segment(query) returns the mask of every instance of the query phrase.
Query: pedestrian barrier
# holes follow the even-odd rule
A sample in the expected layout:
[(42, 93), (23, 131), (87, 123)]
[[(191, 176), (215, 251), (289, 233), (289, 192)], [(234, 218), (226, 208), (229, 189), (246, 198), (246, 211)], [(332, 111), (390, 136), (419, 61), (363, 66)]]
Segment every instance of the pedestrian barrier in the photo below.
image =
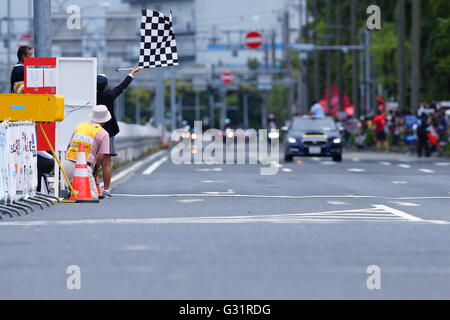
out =
[(11, 217), (15, 214), (19, 216), (23, 213), (27, 214), (31, 211), (34, 211), (32, 205), (37, 205), (43, 210), (44, 205), (51, 206), (53, 203), (36, 192), (37, 182), (37, 159), (36, 136), (35, 123), (27, 121), (17, 122), (4, 121), (0, 123), (0, 219), (5, 213)]

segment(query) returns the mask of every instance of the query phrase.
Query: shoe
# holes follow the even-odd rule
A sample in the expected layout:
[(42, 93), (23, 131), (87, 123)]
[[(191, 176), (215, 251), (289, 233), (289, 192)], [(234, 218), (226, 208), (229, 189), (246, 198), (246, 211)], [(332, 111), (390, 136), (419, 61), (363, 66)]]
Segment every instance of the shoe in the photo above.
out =
[(110, 191), (108, 190), (104, 190), (103, 195), (104, 198), (112, 198), (112, 195)]

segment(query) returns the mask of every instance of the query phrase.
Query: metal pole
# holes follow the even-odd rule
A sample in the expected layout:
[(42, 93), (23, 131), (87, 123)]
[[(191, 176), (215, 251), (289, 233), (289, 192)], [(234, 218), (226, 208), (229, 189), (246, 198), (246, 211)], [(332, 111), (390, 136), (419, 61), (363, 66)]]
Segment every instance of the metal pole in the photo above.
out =
[(243, 97), (243, 113), (244, 118), (243, 120), (244, 124), (244, 128), (246, 131), (249, 127), (249, 123), (248, 106), (248, 95), (245, 91)]
[[(330, 114), (332, 110), (331, 101), (331, 52), (327, 50), (326, 55), (326, 84), (327, 100), (327, 104)], [(331, 0), (326, 0), (326, 24), (327, 34), (331, 34)]]
[(11, 0), (8, 0), (7, 3), (7, 38), (6, 42), (7, 50), (7, 68), (10, 68), (11, 66), (11, 35), (12, 31), (11, 24)]
[(272, 54), (271, 59), (272, 69), (275, 69), (276, 67), (276, 35), (275, 30), (272, 30), (271, 37), (271, 46)]
[(195, 119), (196, 121), (200, 121), (200, 93), (197, 91), (195, 91)]
[(175, 130), (177, 127), (177, 114), (176, 95), (176, 80), (174, 75), (172, 74), (171, 80), (170, 93), (170, 103), (171, 113), (170, 117), (171, 121), (171, 130)]
[(161, 68), (157, 68), (155, 71), (156, 90), (155, 99), (155, 109), (154, 116), (156, 127), (160, 127), (163, 123), (164, 119), (164, 106), (165, 102), (164, 91), (164, 76), (163, 72), (164, 72)]
[(411, 109), (415, 114), (420, 106), (420, 66), (420, 54), (421, 50), (420, 46), (421, 28), (420, 24), (421, 0), (412, 0), (412, 30), (411, 34), (412, 42), (412, 58), (411, 81)]
[(215, 124), (215, 110), (214, 101), (214, 97), (213, 93), (210, 93), (209, 96), (209, 126), (210, 128), (214, 128)]
[(262, 128), (267, 128), (268, 109), (268, 90), (264, 90), (263, 93), (263, 99), (261, 117), (261, 124)]
[(405, 0), (398, 0), (397, 15), (397, 43), (398, 47), (397, 62), (398, 63), (397, 76), (398, 87), (397, 92), (398, 101), (400, 110), (406, 110), (406, 98), (405, 63)]
[[(358, 72), (357, 67), (358, 61), (357, 52), (356, 50), (352, 52), (352, 102), (354, 106), (355, 110), (355, 114), (356, 116), (360, 115), (358, 96)], [(356, 46), (356, 39), (357, 39), (356, 35), (357, 31), (356, 22), (357, 0), (351, 0), (351, 44)]]
[(371, 37), (370, 33), (366, 28), (365, 31), (365, 78), (366, 90), (365, 94), (366, 100), (366, 107), (368, 112), (372, 112), (372, 95), (371, 66), (371, 56), (370, 51)]
[(141, 116), (140, 111), (140, 99), (139, 95), (138, 88), (135, 88), (135, 122), (136, 124), (140, 124), (140, 120)]
[(51, 8), (51, 0), (33, 0), (34, 16), (34, 23), (35, 57), (51, 57), (52, 53), (51, 47), (52, 43), (52, 31)]

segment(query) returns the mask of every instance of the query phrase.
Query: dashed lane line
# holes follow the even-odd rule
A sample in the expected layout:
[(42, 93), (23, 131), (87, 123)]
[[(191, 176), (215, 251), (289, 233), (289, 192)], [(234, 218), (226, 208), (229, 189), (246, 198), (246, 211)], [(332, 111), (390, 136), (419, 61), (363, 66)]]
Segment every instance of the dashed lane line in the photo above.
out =
[(406, 169), (411, 168), (411, 165), (405, 164), (398, 164), (397, 166), (401, 168), (405, 168)]
[(141, 160), (137, 162), (127, 169), (121, 171), (117, 174), (112, 177), (111, 182), (114, 183), (118, 181), (124, 177), (129, 175), (131, 173), (138, 170), (140, 167), (153, 160), (168, 152), (165, 150), (161, 150), (145, 159)]
[(406, 181), (396, 180), (391, 182), (394, 184), (407, 184), (407, 182)]
[(205, 200), (203, 199), (185, 199), (181, 200), (176, 200), (177, 202), (182, 203), (193, 203), (202, 202)]
[(421, 172), (426, 173), (433, 173), (436, 171), (429, 169), (422, 168), (418, 170)]
[(420, 205), (415, 203), (409, 202), (392, 202), (390, 203), (396, 204), (400, 206), (413, 207), (419, 207)]
[(149, 166), (142, 174), (145, 175), (149, 175), (155, 171), (159, 166), (168, 160), (168, 158), (166, 157), (164, 157), (157, 161), (156, 161)]
[(367, 170), (360, 168), (351, 168), (347, 169), (347, 171), (352, 172), (359, 173), (364, 172)]

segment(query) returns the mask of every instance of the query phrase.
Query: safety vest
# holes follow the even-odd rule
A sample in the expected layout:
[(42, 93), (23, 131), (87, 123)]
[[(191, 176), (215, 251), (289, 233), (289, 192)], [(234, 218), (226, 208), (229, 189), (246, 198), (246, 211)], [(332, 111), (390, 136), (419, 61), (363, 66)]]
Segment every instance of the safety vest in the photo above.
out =
[(92, 124), (85, 122), (87, 123), (82, 123), (77, 126), (74, 131), (73, 137), (70, 143), (68, 151), (65, 157), (70, 160), (76, 161), (79, 147), (80, 143), (84, 145), (85, 149), (86, 159), (88, 160), (90, 154), (94, 143), (94, 138), (97, 134), (103, 128), (98, 124)]

